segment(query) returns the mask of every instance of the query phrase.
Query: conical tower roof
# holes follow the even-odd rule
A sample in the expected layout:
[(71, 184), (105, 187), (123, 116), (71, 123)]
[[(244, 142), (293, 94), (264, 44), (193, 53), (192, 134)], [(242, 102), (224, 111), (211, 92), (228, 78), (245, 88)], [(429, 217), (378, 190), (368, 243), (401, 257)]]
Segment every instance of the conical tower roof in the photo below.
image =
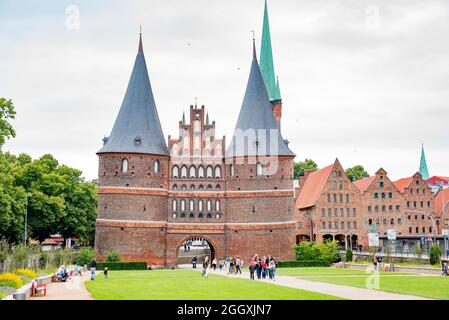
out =
[(168, 149), (164, 137), (155, 103), (144, 55), (142, 41), (142, 37), (140, 34), (139, 49), (128, 85), (125, 96), (111, 133), (109, 137), (105, 139), (105, 144), (97, 153), (134, 153), (164, 155), (168, 155)]
[(427, 166), (425, 154), (423, 145), (422, 144), (422, 149), (420, 162), (420, 166), (419, 171), (421, 175), (423, 180), (428, 180), (429, 178), (429, 174)]
[(272, 107), (257, 60), (255, 50), (255, 46), (253, 42), (253, 58), (248, 82), (244, 98), (232, 139), (225, 156), (230, 157), (234, 156), (238, 157), (243, 156), (262, 156), (266, 155), (277, 156), (296, 156), (288, 147), (286, 142), (282, 137), (272, 111)]

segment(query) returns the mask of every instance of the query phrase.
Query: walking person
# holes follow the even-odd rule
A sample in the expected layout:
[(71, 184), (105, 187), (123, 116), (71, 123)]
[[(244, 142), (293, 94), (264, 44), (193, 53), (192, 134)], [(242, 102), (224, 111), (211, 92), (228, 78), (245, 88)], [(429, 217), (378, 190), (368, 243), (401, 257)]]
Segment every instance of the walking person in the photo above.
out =
[(443, 265), (442, 270), (442, 275), (444, 276), (448, 276), (448, 265), (446, 261)]
[(377, 260), (377, 265), (378, 271), (382, 271), (381, 270), (382, 256), (379, 254), (378, 253)]
[(108, 269), (106, 266), (104, 269), (104, 273), (103, 271), (104, 275), (104, 279), (107, 280), (108, 278)]
[(218, 263), (220, 272), (222, 271), (223, 267), (223, 260), (220, 258)]
[(274, 259), (271, 259), (269, 263), (268, 269), (269, 273), (269, 279), (273, 281), (274, 281), (275, 271), (275, 263)]
[(195, 255), (192, 259), (192, 268), (195, 269), (196, 269), (197, 259), (197, 258)]
[(262, 262), (260, 258), (257, 261), (256, 268), (256, 272), (258, 280), (259, 279), (261, 279), (262, 271)]
[(230, 274), (234, 273), (234, 268), (235, 262), (233, 258), (231, 258), (230, 263), (229, 272)]
[(262, 278), (265, 279), (266, 279), (267, 271), (268, 264), (267, 266), (266, 261), (266, 257), (264, 256), (261, 262), (262, 270)]
[(217, 265), (217, 260), (214, 256), (214, 258), (212, 262), (212, 267), (215, 272)]
[(255, 269), (255, 265), (251, 264), (250, 263), (249, 270), (250, 274), (250, 278), (251, 280), (255, 280), (254, 277)]
[(235, 267), (236, 265), (236, 274), (242, 274), (241, 267), (241, 260), (238, 255), (236, 261)]
[(91, 274), (91, 280), (95, 280), (96, 269), (97, 263), (95, 259), (94, 258), (91, 262), (90, 266)]

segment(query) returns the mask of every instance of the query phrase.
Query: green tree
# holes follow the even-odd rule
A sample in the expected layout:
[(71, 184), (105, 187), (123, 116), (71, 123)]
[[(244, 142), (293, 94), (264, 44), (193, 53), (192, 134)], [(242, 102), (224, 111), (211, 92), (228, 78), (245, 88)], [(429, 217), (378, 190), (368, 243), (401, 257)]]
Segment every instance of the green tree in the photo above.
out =
[(11, 138), (16, 136), (16, 132), (9, 121), (15, 118), (16, 112), (12, 100), (8, 100), (0, 97), (0, 149), (7, 139)]
[(305, 159), (305, 161), (294, 163), (294, 179), (299, 179), (300, 176), (304, 176), (304, 170), (306, 169), (314, 171), (318, 170), (318, 165), (311, 159)]
[(439, 263), (440, 261), (441, 254), (442, 254), (440, 246), (437, 244), (433, 244), (430, 249), (429, 260), (430, 264), (434, 265)]
[(369, 177), (369, 175), (362, 165), (356, 165), (352, 167), (347, 169), (346, 172), (347, 175), (350, 180), (353, 181), (359, 180), (363, 178)]

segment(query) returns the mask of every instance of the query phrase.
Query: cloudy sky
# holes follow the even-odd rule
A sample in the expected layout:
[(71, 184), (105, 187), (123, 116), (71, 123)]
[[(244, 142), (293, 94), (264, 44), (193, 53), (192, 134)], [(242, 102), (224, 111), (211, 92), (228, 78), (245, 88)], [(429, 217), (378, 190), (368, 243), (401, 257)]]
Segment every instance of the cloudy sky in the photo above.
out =
[[(25, 152), (37, 157), (47, 153), (53, 154), (63, 163), (82, 169), (87, 180), (97, 177), (97, 152), (102, 144), (102, 138), (109, 134), (122, 101), (137, 51), (139, 24), (143, 27), (144, 47), (154, 94), (165, 136), (176, 135), (178, 122), (196, 96), (208, 109), (212, 120), (217, 120), (217, 135), (231, 135), (241, 106), (251, 61), (251, 30), (255, 29), (259, 45), (263, 18), (263, 0), (193, 0), (187, 1), (157, 0), (122, 1), (56, 0), (0, 0), (0, 96), (13, 99), (17, 110), (15, 125), (17, 137), (6, 144), (5, 149), (15, 153)], [(425, 142), (430, 175), (449, 175), (449, 2), (445, 0), (369, 0), (268, 0), (276, 72), (279, 76), (284, 105), (283, 112), (283, 133), (299, 160), (312, 157), (321, 167), (331, 164), (337, 156), (345, 167), (361, 164), (372, 174), (382, 166), (393, 179), (411, 175), (418, 170), (421, 141)]]

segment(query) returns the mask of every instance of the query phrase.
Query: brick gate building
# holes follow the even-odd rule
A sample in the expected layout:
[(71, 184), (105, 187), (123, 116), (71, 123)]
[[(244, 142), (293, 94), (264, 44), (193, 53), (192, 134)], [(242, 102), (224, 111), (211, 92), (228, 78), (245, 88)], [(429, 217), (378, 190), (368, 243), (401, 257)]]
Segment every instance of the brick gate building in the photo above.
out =
[(99, 163), (98, 212), (96, 224), (95, 246), (98, 258), (102, 260), (109, 251), (117, 250), (125, 261), (145, 261), (154, 266), (172, 267), (177, 264), (178, 249), (187, 239), (198, 238), (206, 240), (211, 248), (211, 253), (217, 257), (236, 256), (249, 260), (254, 254), (265, 255), (271, 254), (281, 259), (293, 259), (292, 243), (295, 224), (294, 217), (293, 162), (295, 156), (280, 133), (282, 106), (278, 83), (275, 79), (267, 11), (265, 6), (264, 28), (262, 41), (261, 68), (258, 64), (254, 42), (251, 69), (244, 98), (234, 132), (227, 149), (225, 136), (218, 140), (215, 136), (215, 122), (211, 122), (204, 106), (190, 106), (188, 121), (184, 114), (179, 124), (179, 135), (173, 138), (169, 135), (167, 145), (159, 119), (147, 70), (141, 36), (137, 56), (125, 96), (111, 133), (98, 153)]

